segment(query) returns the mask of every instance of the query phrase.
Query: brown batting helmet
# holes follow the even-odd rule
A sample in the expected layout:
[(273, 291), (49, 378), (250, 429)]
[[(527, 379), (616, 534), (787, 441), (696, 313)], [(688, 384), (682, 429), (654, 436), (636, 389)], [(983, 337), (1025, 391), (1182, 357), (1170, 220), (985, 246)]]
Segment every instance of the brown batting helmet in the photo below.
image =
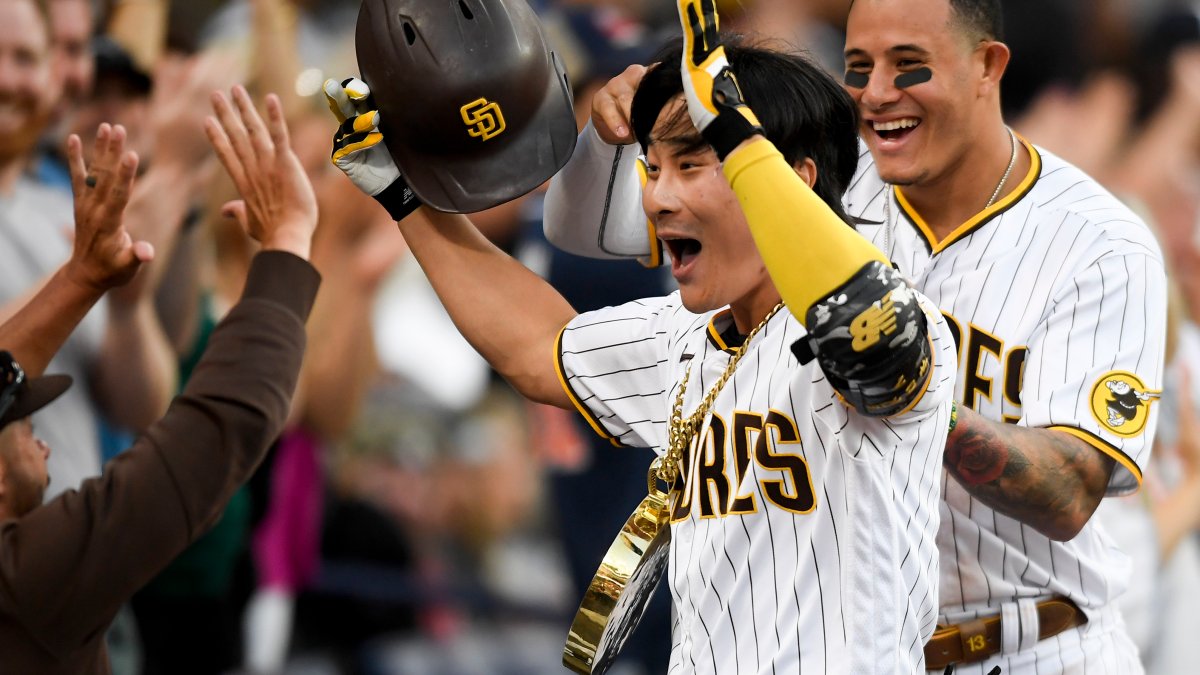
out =
[(565, 164), (573, 150), (577, 134), (569, 87), (563, 65), (545, 43), (536, 15), (524, 0), (364, 0), (357, 21), (356, 48), (361, 76), (373, 92), (387, 149), (418, 197), (430, 207), (449, 212), (467, 213), (486, 209), (532, 191)]

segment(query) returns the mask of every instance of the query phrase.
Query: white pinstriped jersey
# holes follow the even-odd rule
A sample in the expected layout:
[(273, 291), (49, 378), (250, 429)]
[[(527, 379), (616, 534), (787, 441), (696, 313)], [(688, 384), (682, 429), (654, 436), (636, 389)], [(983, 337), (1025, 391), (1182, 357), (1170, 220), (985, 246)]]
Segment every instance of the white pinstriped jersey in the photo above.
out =
[[(947, 430), (955, 360), (949, 331), (933, 305), (920, 298), (929, 320), (934, 366), (927, 389), (912, 410), (887, 420), (860, 416), (842, 404), (814, 361), (802, 366), (788, 349), (806, 331), (784, 308), (758, 334), (716, 400), (672, 491), (672, 540), (667, 580), (675, 609), (670, 673), (909, 673), (920, 668), (923, 644), (933, 631), (936, 608), (936, 540), (941, 456)], [(560, 374), (571, 397), (596, 430), (619, 444), (651, 447), (661, 454), (667, 446), (667, 423), (678, 386), (691, 366), (682, 413), (689, 414), (729, 364), (733, 327), (728, 311), (694, 315), (683, 308), (678, 293), (580, 315), (563, 330), (558, 348)]]
[[(1146, 225), (1096, 182), (1061, 159), (1025, 143), (1034, 158), (1032, 169), (1012, 194), (970, 220), (939, 244), (902, 195), (882, 183), (865, 148), (857, 177), (845, 199), (849, 215), (868, 222), (856, 228), (887, 253), (901, 271), (950, 318), (959, 351), (959, 376), (954, 398), (993, 420), (1061, 430), (1084, 440), (1116, 460), (1109, 494), (1131, 493), (1138, 485), (1150, 452), (1162, 380), (1166, 307), (1165, 274), (1161, 251)], [(941, 621), (955, 622), (999, 612), (1004, 601), (1067, 595), (1097, 623), (1109, 615), (1100, 611), (1128, 586), (1129, 562), (1094, 521), (1070, 542), (1057, 542), (977, 501), (949, 476), (943, 478), (944, 503), (938, 541), (941, 552)], [(1122, 672), (1122, 666), (1100, 664), (1093, 656), (1085, 672)]]

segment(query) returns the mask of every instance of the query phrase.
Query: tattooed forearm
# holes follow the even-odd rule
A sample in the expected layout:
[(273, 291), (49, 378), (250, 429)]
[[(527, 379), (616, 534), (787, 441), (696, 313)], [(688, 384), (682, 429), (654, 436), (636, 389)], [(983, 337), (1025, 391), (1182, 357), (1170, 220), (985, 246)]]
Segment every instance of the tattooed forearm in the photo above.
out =
[(1103, 498), (1114, 461), (1083, 441), (1061, 432), (1043, 429), (1032, 429), (989, 421), (970, 411), (960, 409), (958, 425), (948, 440), (944, 460), (947, 470), (974, 496), (996, 510), (1026, 523), (1053, 539), (1065, 540), (1075, 537)]

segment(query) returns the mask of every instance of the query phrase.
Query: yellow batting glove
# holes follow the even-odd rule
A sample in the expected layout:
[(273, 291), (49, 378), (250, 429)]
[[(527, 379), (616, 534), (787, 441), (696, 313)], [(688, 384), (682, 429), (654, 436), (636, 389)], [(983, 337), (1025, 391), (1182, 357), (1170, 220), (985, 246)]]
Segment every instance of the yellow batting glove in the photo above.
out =
[(719, 37), (719, 21), (714, 0), (676, 0), (684, 38), (682, 62), (682, 78), (690, 116), (694, 124), (722, 160), (742, 142), (754, 135), (764, 133), (759, 120), (745, 103)]
[(329, 108), (339, 123), (334, 139), (331, 161), (361, 190), (378, 201), (396, 221), (401, 220), (422, 205), (404, 179), (383, 142), (383, 135), (379, 129), (380, 118), (371, 101), (369, 87), (358, 78), (348, 78), (340, 82), (332, 79), (325, 81), (324, 90)]

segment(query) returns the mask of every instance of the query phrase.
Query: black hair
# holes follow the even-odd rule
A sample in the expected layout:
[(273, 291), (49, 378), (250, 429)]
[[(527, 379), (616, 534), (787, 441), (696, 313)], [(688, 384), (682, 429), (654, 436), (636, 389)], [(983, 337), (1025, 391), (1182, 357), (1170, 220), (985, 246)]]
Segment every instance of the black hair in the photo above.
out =
[(950, 0), (950, 5), (957, 19), (973, 40), (1004, 41), (1003, 16), (999, 0)]
[[(766, 136), (792, 166), (810, 157), (819, 171), (814, 192), (844, 220), (849, 221), (840, 202), (858, 165), (858, 108), (845, 90), (820, 68), (803, 56), (746, 45), (735, 35), (722, 38), (728, 58), (746, 102), (761, 122)], [(655, 59), (659, 63), (643, 76), (632, 103), (631, 126), (644, 151), (648, 145), (650, 133), (663, 107), (683, 92), (681, 72), (682, 40), (666, 44)], [(692, 126), (685, 109), (681, 108), (680, 119), (672, 120), (672, 124)], [(682, 141), (703, 144), (701, 138), (685, 136)]]
[[(957, 21), (963, 26), (973, 39), (999, 41), (1004, 41), (1004, 23), (1000, 0), (948, 0)], [(853, 7), (855, 0), (850, 0), (849, 6)]]

